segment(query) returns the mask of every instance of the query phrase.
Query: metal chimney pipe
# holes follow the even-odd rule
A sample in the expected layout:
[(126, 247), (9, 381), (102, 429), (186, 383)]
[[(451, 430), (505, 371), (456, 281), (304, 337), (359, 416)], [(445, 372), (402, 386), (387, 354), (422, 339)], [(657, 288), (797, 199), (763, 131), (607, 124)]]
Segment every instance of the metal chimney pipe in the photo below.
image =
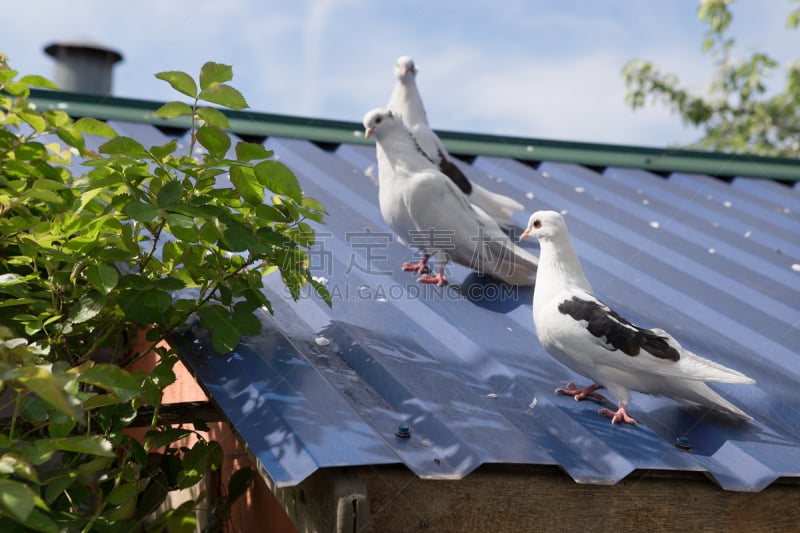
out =
[(49, 44), (44, 51), (55, 59), (55, 81), (62, 90), (101, 95), (110, 95), (112, 88), (112, 72), (114, 64), (122, 60), (122, 55), (117, 51), (89, 41), (74, 41)]

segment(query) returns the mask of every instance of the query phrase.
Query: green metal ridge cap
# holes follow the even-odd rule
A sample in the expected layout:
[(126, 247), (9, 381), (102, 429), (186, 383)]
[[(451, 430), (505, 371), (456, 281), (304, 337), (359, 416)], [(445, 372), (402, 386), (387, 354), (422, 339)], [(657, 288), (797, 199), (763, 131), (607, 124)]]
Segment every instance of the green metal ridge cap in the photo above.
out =
[[(626, 167), (661, 172), (678, 172), (707, 174), (719, 176), (742, 176), (791, 181), (800, 181), (800, 160), (795, 159), (733, 154), (692, 150), (564, 141), (497, 135), (467, 133), (436, 130), (447, 149), (452, 153), (467, 156), (490, 156), (532, 161), (553, 161), (605, 167), (610, 166)], [(229, 121), (233, 133), (251, 136), (274, 136), (296, 138), (326, 143), (372, 144), (363, 137), (363, 126), (357, 122), (282, 115), (248, 111), (223, 110)], [(153, 114), (163, 103), (145, 100), (36, 89), (31, 89), (31, 101), (40, 108), (64, 110), (73, 116), (89, 116), (99, 119), (150, 123), (157, 126), (189, 128), (192, 123), (188, 117), (165, 119)]]
[(457, 154), (491, 156), (523, 160), (568, 162), (591, 166), (607, 166), (628, 167), (661, 172), (679, 172), (708, 174), (718, 176), (741, 176), (793, 181), (800, 181), (800, 159), (796, 159), (682, 149), (678, 148), (661, 148), (551, 140), (505, 136), (494, 136), (444, 131), (438, 131), (439, 136), (450, 152)]

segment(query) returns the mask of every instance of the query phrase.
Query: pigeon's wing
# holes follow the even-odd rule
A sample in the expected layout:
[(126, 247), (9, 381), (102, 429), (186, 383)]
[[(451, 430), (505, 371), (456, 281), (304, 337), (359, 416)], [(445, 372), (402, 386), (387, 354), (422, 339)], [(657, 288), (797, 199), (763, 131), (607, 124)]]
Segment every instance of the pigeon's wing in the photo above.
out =
[(408, 188), (405, 200), (421, 238), (428, 239), (431, 243), (430, 249), (446, 253), (450, 260), (512, 283), (529, 284), (538, 262), (535, 256), (523, 256), (524, 250), (518, 250), (493, 219), (480, 209), (472, 205), (448, 178), (434, 168), (414, 174), (413, 185)]
[(607, 351), (605, 355), (599, 356), (595, 362), (630, 372), (639, 372), (702, 381), (746, 382), (749, 378), (733, 370), (698, 356), (686, 350), (666, 331), (658, 329), (644, 329), (633, 324), (588, 293), (578, 293), (560, 302), (557, 308), (558, 312), (573, 320), (584, 340), (588, 340)]
[(425, 154), (435, 165), (439, 166), (443, 158), (447, 158), (448, 154), (446, 149), (439, 138), (431, 128), (425, 123), (414, 124), (410, 129), (415, 140)]
[(469, 195), (473, 192), (473, 187), (470, 181), (452, 161), (449, 154), (440, 139), (430, 127), (426, 123), (421, 123), (414, 126), (411, 130), (418, 145), (428, 158), (437, 166), (439, 170), (453, 182), (463, 194)]
[(445, 175), (432, 168), (414, 174), (412, 184), (406, 190), (404, 199), (420, 237), (431, 240), (431, 248), (443, 251), (449, 255), (451, 260), (464, 264), (469, 264), (475, 244), (470, 238), (485, 232), (482, 228), (484, 224), (466, 198)]

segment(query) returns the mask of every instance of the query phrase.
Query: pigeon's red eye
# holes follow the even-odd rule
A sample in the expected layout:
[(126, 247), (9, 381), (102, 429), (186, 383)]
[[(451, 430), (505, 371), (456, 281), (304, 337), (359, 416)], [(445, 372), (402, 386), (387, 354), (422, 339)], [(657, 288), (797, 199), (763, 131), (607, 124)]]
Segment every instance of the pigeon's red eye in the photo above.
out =
[(536, 219), (533, 224), (534, 228), (538, 229), (541, 228), (542, 224), (540, 220), (538, 219)]

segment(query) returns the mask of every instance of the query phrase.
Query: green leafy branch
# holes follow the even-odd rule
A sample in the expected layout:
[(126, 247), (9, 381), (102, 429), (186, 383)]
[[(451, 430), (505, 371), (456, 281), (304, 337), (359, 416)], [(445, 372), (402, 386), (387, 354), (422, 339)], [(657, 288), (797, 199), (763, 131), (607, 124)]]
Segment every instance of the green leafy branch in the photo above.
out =
[[(701, 0), (697, 16), (708, 25), (702, 48), (704, 53), (711, 53), (715, 58), (716, 70), (711, 81), (708, 95), (699, 95), (681, 86), (677, 75), (661, 73), (657, 67), (648, 61), (633, 59), (622, 70), (627, 89), (626, 101), (632, 109), (642, 108), (649, 102), (664, 105), (681, 117), (686, 124), (703, 127), (704, 135), (694, 146), (713, 150), (783, 156), (797, 156), (800, 152), (800, 62), (788, 65), (786, 88), (781, 92), (769, 97), (766, 80), (780, 66), (777, 61), (763, 53), (755, 53), (745, 60), (733, 60), (732, 55), (735, 41), (728, 33), (732, 18), (730, 7), (734, 0)], [(796, 29), (800, 23), (800, 8), (792, 11), (787, 20), (787, 28)]]
[[(147, 519), (155, 529), (177, 530), (193, 524), (193, 506), (180, 506), (155, 519), (150, 515), (170, 491), (193, 485), (206, 471), (218, 468), (222, 460), (217, 443), (200, 438), (192, 447), (176, 447), (175, 442), (204, 428), (199, 421), (194, 430), (162, 424), (159, 415), (164, 388), (174, 382), (175, 354), (157, 344), (195, 313), (211, 332), (213, 347), (222, 354), (234, 349), (242, 337), (260, 331), (259, 309), (272, 309), (263, 289), (263, 277), (277, 271), (295, 299), (308, 282), (330, 306), (329, 293), (309, 276), (307, 250), (314, 242), (313, 224), (322, 223), (325, 211), (317, 201), (304, 195), (294, 174), (261, 145), (232, 139), (224, 112), (205, 103), (236, 109), (247, 108), (246, 100), (230, 84), (233, 68), (215, 63), (204, 64), (197, 82), (184, 72), (157, 73), (192, 103), (168, 102), (156, 112), (165, 119), (191, 115), (190, 142), (184, 154), (177, 139), (149, 148), (134, 139), (118, 135), (109, 125), (88, 117), (75, 120), (61, 110), (38, 111), (28, 100), (31, 86), (56, 88), (41, 76), (21, 77), (0, 54), (0, 530), (22, 527), (39, 531), (76, 530), (128, 531)], [(143, 327), (160, 360), (152, 372), (130, 371), (127, 366), (139, 355), (130, 352), (137, 328)], [(216, 502), (218, 519), (252, 481), (252, 471), (243, 470), (231, 479), (226, 497)], [(144, 443), (131, 438), (125, 431), (146, 404), (154, 408)]]

